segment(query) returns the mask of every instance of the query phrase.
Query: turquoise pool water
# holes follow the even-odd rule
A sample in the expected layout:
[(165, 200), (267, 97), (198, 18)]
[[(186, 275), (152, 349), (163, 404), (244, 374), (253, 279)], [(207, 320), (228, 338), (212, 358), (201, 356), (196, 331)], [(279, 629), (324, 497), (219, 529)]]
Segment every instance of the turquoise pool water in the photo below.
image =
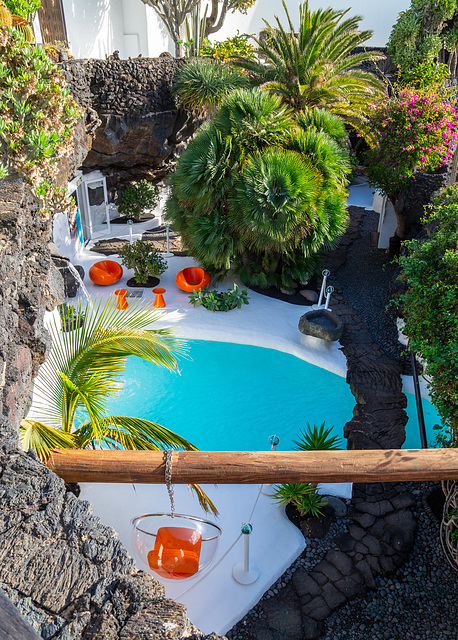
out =
[[(343, 427), (352, 417), (355, 400), (343, 378), (283, 352), (246, 345), (208, 341), (190, 341), (189, 358), (180, 360), (180, 374), (167, 371), (134, 357), (128, 359), (123, 389), (119, 396), (110, 400), (110, 414), (137, 416), (156, 422), (180, 434), (202, 450), (269, 450), (268, 437), (276, 433), (280, 438), (279, 450), (293, 449), (293, 441), (307, 423), (320, 425), (324, 420), (327, 427), (333, 426), (336, 435), (343, 436)], [(409, 422), (409, 448), (419, 446), (418, 425)], [(434, 407), (429, 404), (427, 419), (432, 427), (436, 420)], [(415, 399), (409, 396), (409, 414), (415, 416)], [(346, 442), (342, 436), (342, 448), (346, 448)]]

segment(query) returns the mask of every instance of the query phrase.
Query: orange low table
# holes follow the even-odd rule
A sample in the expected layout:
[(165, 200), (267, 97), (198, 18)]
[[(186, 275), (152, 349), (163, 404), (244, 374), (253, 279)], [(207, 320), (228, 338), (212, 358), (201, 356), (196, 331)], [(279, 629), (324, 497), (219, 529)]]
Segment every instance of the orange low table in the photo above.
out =
[(175, 579), (183, 579), (191, 576), (197, 573), (199, 569), (199, 559), (202, 541), (202, 536), (200, 532), (194, 529), (182, 527), (160, 527), (157, 532), (154, 549), (147, 554), (148, 564), (153, 571), (164, 578)]
[(197, 291), (210, 284), (211, 280), (210, 274), (200, 267), (188, 267), (177, 273), (176, 280), (177, 287), (186, 292), (192, 293), (193, 290)]
[(89, 270), (89, 277), (93, 283), (104, 286), (113, 284), (119, 281), (123, 274), (123, 269), (117, 262), (110, 260), (102, 260), (92, 265)]

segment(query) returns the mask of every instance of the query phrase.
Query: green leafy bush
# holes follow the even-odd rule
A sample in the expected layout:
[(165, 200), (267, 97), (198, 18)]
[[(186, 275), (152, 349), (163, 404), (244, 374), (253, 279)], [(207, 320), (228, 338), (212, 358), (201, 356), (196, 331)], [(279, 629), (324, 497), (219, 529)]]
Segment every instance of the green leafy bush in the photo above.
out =
[(119, 256), (123, 265), (127, 268), (133, 269), (135, 273), (134, 275), (135, 279), (138, 284), (147, 284), (149, 277), (158, 277), (164, 273), (167, 268), (167, 263), (158, 250), (153, 247), (149, 242), (142, 240), (138, 240), (130, 244), (125, 244), (119, 252)]
[(449, 74), (447, 66), (443, 64), (422, 62), (413, 67), (401, 72), (400, 77), (400, 83), (405, 86), (413, 87), (417, 89), (438, 88), (442, 87)]
[(122, 194), (118, 207), (118, 211), (123, 215), (137, 219), (147, 210), (155, 208), (159, 201), (159, 191), (157, 187), (153, 185), (148, 181), (144, 179), (136, 183), (132, 183), (127, 185)]
[(255, 58), (254, 47), (248, 40), (247, 35), (240, 35), (237, 30), (237, 35), (230, 37), (223, 41), (210, 42), (208, 39), (204, 41), (200, 49), (200, 55), (206, 57), (214, 58), (223, 62), (230, 62), (231, 58), (238, 56), (249, 58)]
[(191, 304), (195, 307), (200, 303), (207, 309), (211, 311), (228, 311), (236, 308), (240, 308), (245, 304), (249, 304), (249, 298), (247, 289), (240, 289), (235, 283), (233, 289), (229, 289), (225, 292), (219, 292), (212, 290), (208, 287), (204, 287), (197, 292), (195, 291), (189, 296)]
[(26, 19), (30, 22), (32, 21), (37, 11), (41, 6), (41, 0), (4, 0), (7, 7), (11, 13), (15, 15), (20, 16)]
[(412, 88), (397, 89), (390, 98), (378, 101), (372, 105), (369, 127), (373, 133), (376, 144), (366, 155), (367, 172), (370, 182), (392, 200), (402, 191), (409, 187), (417, 170), (432, 172), (444, 166), (453, 155), (455, 142), (458, 136), (458, 117), (454, 105), (445, 101), (434, 89), (420, 90)]
[(65, 189), (56, 186), (62, 160), (71, 153), (73, 128), (81, 116), (81, 111), (70, 95), (63, 74), (41, 49), (28, 45), (18, 31), (0, 28), (0, 179), (17, 172), (27, 183), (32, 193), (41, 206), (41, 215), (49, 215), (56, 210), (60, 211), (74, 209)]
[(402, 298), (402, 308), (406, 324), (403, 331), (409, 339), (409, 346), (425, 361), (432, 401), (451, 431), (453, 446), (458, 446), (458, 244), (458, 184), (448, 188), (435, 200), (425, 221), (429, 226), (429, 237), (425, 240), (412, 240), (405, 243), (408, 252), (406, 256), (400, 257), (399, 262), (403, 269), (402, 278), (409, 287), (407, 292)]

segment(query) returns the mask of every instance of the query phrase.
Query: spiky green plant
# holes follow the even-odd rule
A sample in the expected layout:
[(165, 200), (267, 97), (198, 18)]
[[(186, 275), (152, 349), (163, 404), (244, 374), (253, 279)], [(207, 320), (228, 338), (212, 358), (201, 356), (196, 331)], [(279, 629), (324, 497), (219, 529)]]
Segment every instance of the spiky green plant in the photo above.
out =
[(174, 80), (172, 90), (179, 107), (197, 112), (203, 109), (211, 113), (215, 110), (224, 98), (235, 88), (247, 86), (247, 78), (239, 71), (212, 59), (200, 58), (191, 58), (177, 70)]
[(294, 26), (284, 1), (283, 4), (287, 20), (287, 30), (283, 26), (277, 16), (275, 27), (266, 22), (266, 37), (258, 42), (258, 60), (240, 59), (236, 64), (248, 72), (253, 83), (280, 96), (283, 102), (299, 112), (307, 107), (326, 108), (339, 115), (359, 130), (371, 96), (383, 90), (383, 84), (372, 74), (361, 70), (361, 64), (379, 56), (369, 52), (352, 53), (353, 49), (362, 45), (373, 34), (370, 30), (358, 31), (360, 16), (345, 18), (349, 10), (319, 9), (311, 11), (307, 0), (299, 6), (299, 28)]
[(331, 450), (340, 448), (341, 440), (338, 436), (331, 436), (333, 429), (332, 427), (328, 428), (325, 427), (324, 421), (319, 427), (316, 425), (311, 426), (308, 422), (306, 428), (300, 431), (298, 440), (293, 441), (295, 445), (296, 450), (308, 451), (313, 450)]
[(291, 504), (298, 510), (301, 516), (311, 516), (316, 517), (322, 514), (321, 508), (325, 506), (326, 502), (322, 501), (321, 496), (313, 485), (308, 483), (287, 483), (275, 486), (273, 497), (281, 507)]
[(346, 228), (347, 220), (345, 182), (350, 169), (347, 152), (328, 134), (315, 128), (311, 122), (306, 132), (298, 125), (290, 109), (282, 106), (278, 97), (258, 89), (233, 91), (225, 100), (211, 122), (201, 129), (180, 158), (171, 181), (171, 195), (167, 203), (167, 214), (189, 250), (215, 278), (224, 275), (232, 264), (245, 283), (265, 287), (272, 285), (290, 287), (314, 270), (317, 252), (323, 247), (331, 245)]
[[(52, 339), (52, 348), (34, 383), (33, 415), (21, 422), (20, 439), (24, 450), (34, 449), (42, 460), (46, 460), (53, 448), (89, 448), (154, 450), (167, 448), (196, 450), (195, 446), (179, 435), (162, 426), (142, 418), (108, 415), (108, 400), (119, 393), (127, 357), (134, 355), (154, 364), (173, 370), (177, 367), (176, 356), (185, 352), (185, 343), (173, 336), (168, 329), (153, 330), (148, 327), (160, 317), (159, 312), (140, 301), (129, 305), (125, 310), (117, 311), (115, 295), (104, 304), (96, 301), (84, 314), (80, 305), (76, 306), (74, 327), (78, 327), (82, 318), (81, 329), (61, 333), (59, 320), (54, 317), (49, 327)], [(204, 509), (215, 511), (215, 507), (198, 486), (194, 488)]]

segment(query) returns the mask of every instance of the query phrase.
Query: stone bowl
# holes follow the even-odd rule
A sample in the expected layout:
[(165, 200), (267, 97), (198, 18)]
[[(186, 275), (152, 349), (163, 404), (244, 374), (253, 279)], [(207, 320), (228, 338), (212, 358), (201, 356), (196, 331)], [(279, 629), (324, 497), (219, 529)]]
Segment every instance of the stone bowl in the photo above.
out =
[(343, 331), (343, 324), (339, 317), (331, 311), (324, 309), (319, 309), (306, 312), (300, 319), (298, 327), (300, 332), (306, 335), (310, 335), (328, 341), (335, 341), (340, 339)]

